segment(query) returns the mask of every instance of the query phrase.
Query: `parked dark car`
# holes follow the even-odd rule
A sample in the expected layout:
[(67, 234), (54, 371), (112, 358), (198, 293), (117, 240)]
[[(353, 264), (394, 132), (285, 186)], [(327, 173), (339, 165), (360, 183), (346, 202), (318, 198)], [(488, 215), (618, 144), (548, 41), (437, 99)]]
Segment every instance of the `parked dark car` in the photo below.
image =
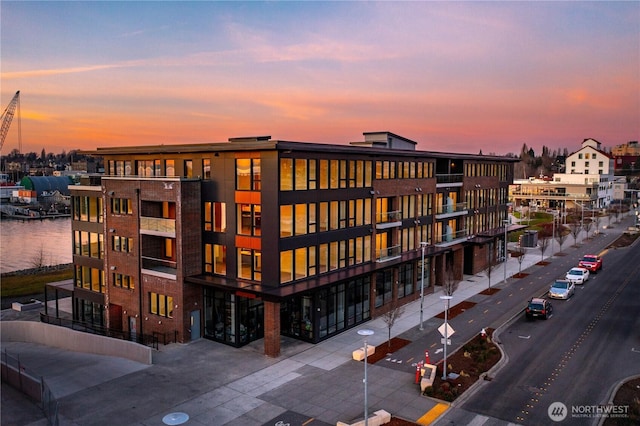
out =
[(536, 318), (548, 319), (553, 313), (553, 308), (551, 304), (547, 299), (539, 298), (533, 298), (529, 301), (525, 311), (525, 315), (528, 320), (532, 320)]

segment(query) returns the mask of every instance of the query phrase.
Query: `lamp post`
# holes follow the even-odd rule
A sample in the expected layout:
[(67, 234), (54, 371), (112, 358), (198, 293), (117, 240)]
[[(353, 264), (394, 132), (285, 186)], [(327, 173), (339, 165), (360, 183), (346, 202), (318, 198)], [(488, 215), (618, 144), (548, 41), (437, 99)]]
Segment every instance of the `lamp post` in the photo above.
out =
[(368, 410), (367, 387), (367, 366), (368, 360), (367, 362), (368, 353), (367, 340), (367, 336), (370, 336), (374, 334), (374, 330), (365, 329), (361, 330), (358, 330), (358, 334), (364, 337), (364, 377), (363, 381), (364, 385), (364, 425), (368, 426)]
[(552, 231), (551, 244), (551, 256), (553, 256), (554, 252), (554, 248), (555, 232), (556, 216), (555, 211), (552, 213), (553, 217)]
[(439, 298), (445, 301), (445, 319), (444, 346), (444, 354), (443, 373), (442, 380), (446, 380), (447, 376), (447, 356), (448, 334), (448, 314), (449, 302), (453, 297), (448, 295), (444, 295)]
[(504, 259), (505, 257), (504, 264), (504, 278), (503, 282), (506, 283), (506, 270), (508, 257), (507, 252), (507, 229), (508, 231), (507, 225), (511, 222), (509, 221), (511, 220), (507, 219), (505, 220), (501, 220), (504, 225)]
[(423, 312), (424, 290), (424, 264), (425, 250), (427, 243), (425, 242), (420, 242), (421, 250), (422, 254), (421, 255), (421, 280), (420, 303), (420, 323), (419, 330), (422, 331), (424, 330), (423, 325)]

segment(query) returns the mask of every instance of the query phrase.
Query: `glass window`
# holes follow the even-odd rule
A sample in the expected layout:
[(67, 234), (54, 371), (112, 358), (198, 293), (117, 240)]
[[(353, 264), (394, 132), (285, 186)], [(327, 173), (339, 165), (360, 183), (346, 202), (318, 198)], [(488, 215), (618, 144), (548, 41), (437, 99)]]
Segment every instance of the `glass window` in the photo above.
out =
[(293, 250), (288, 250), (280, 253), (280, 282), (283, 283), (293, 281)]
[(294, 270), (296, 279), (300, 279), (306, 277), (308, 272), (307, 269), (307, 248), (299, 248), (295, 250), (295, 266)]
[(251, 190), (251, 180), (250, 169), (251, 159), (236, 159), (236, 190)]
[(331, 160), (330, 163), (329, 175), (330, 181), (330, 188), (333, 189), (337, 189), (338, 187), (338, 183), (339, 179), (338, 170), (339, 169), (338, 164), (338, 160)]
[(185, 160), (184, 163), (184, 176), (188, 178), (192, 178), (193, 176), (193, 161), (191, 160)]
[(320, 164), (320, 170), (319, 185), (320, 189), (328, 189), (329, 187), (329, 164), (328, 160), (319, 160)]
[(213, 227), (212, 222), (212, 202), (205, 202), (204, 205), (204, 230), (207, 231), (212, 231)]
[(307, 160), (303, 159), (295, 159), (295, 190), (307, 190), (308, 186), (307, 169)]
[(226, 275), (226, 246), (214, 244), (213, 246), (214, 250), (214, 273), (221, 275)]
[(166, 176), (175, 176), (175, 160), (165, 160), (165, 164)]
[(205, 243), (204, 258), (204, 268), (205, 272), (209, 273), (213, 272), (213, 255), (212, 244)]
[(260, 159), (252, 159), (236, 159), (236, 190), (252, 190), (259, 191), (261, 188), (261, 174)]
[(308, 221), (307, 216), (307, 204), (295, 204), (295, 235), (303, 235), (307, 233), (307, 225)]
[(311, 191), (316, 189), (316, 182), (317, 178), (316, 171), (316, 161), (315, 159), (311, 159), (309, 160), (308, 161), (308, 187)]
[(288, 237), (293, 235), (293, 205), (281, 205), (280, 208), (280, 237)]
[(280, 161), (280, 191), (288, 191), (293, 190), (293, 160), (290, 158), (281, 158)]
[(203, 179), (210, 179), (211, 177), (211, 160), (209, 159), (203, 159), (202, 161), (203, 175)]
[(261, 280), (261, 251), (244, 248), (238, 248), (238, 277), (241, 278), (259, 281)]

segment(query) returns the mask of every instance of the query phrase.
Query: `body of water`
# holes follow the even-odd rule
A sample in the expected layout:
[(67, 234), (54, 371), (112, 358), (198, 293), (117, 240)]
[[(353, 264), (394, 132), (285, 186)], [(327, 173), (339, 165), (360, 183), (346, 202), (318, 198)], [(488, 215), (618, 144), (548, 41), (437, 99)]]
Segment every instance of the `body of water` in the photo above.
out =
[(47, 266), (72, 263), (72, 247), (71, 218), (59, 218), (57, 219), (29, 220), (25, 221), (5, 219), (0, 221), (0, 273), (33, 268), (39, 266)]

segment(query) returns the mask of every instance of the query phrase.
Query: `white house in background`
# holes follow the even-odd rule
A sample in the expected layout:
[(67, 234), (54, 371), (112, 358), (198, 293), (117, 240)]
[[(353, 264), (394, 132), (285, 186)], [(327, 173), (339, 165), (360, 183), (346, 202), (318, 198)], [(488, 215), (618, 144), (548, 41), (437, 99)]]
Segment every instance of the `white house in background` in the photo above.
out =
[[(565, 165), (565, 173), (554, 174), (553, 179), (554, 183), (573, 185), (584, 185), (584, 194), (589, 196), (588, 203), (583, 203), (578, 200), (577, 203), (585, 207), (598, 208), (608, 207), (614, 201), (614, 183), (616, 179), (614, 175), (614, 157), (601, 149), (601, 143), (594, 139), (589, 138), (584, 140), (580, 149), (567, 157)], [(596, 193), (593, 192), (595, 188)]]
[(555, 173), (552, 179), (531, 177), (527, 179), (517, 180), (510, 186), (509, 198), (516, 209), (526, 206), (530, 206), (534, 209), (567, 209), (586, 208), (591, 209), (608, 207), (615, 200), (618, 195), (623, 196), (626, 185), (625, 180), (614, 176), (614, 157), (601, 149), (601, 143), (591, 138), (583, 141), (580, 149), (567, 157), (565, 165), (565, 173)]

